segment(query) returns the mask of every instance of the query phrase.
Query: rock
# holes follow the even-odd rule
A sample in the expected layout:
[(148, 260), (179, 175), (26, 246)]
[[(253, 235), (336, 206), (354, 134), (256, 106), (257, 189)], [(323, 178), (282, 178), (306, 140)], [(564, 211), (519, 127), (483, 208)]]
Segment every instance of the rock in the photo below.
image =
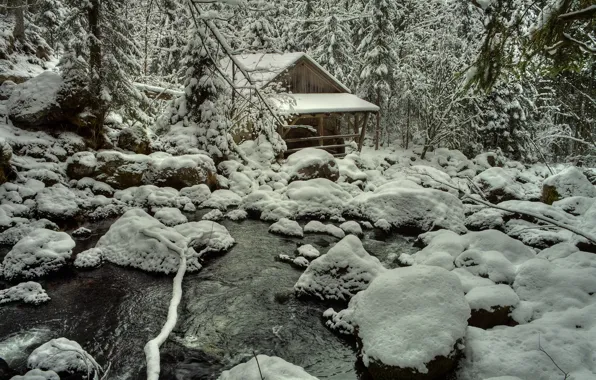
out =
[(303, 230), (301, 226), (296, 221), (285, 218), (281, 218), (270, 226), (268, 231), (272, 233), (289, 236), (302, 237), (304, 236)]
[(298, 268), (303, 268), (301, 269), (308, 267), (309, 263), (309, 262), (305, 257), (299, 256), (293, 259), (293, 265)]
[(114, 151), (103, 151), (96, 154), (96, 167), (97, 175), (95, 179), (106, 183), (116, 189), (123, 189), (140, 186), (144, 184), (143, 177), (151, 160), (149, 156), (133, 154), (125, 154)]
[(49, 301), (50, 298), (40, 284), (36, 282), (28, 281), (6, 289), (0, 290), (0, 305), (5, 303), (16, 302), (21, 302), (36, 305)]
[(4, 138), (0, 138), (0, 184), (5, 183), (15, 175), (15, 172), (10, 163), (12, 156), (12, 149), (10, 145), (6, 141)]
[(377, 258), (370, 255), (364, 248), (359, 238), (353, 235), (348, 235), (332, 247), (327, 254), (321, 256), (312, 261), (306, 270), (300, 277), (294, 287), (297, 295), (314, 297), (323, 300), (341, 301), (347, 302), (357, 293), (367, 288), (374, 278), (386, 270)]
[(524, 190), (521, 184), (516, 181), (514, 176), (510, 174), (507, 170), (499, 167), (493, 167), (482, 172), (473, 178), (473, 183), (480, 188), (488, 201), (494, 203), (510, 200), (519, 200), (524, 198), (525, 194)]
[(352, 234), (360, 237), (364, 235), (363, 234), (362, 228), (358, 222), (352, 221), (347, 221), (338, 226), (347, 234)]
[(74, 263), (75, 267), (80, 268), (94, 268), (99, 267), (102, 263), (103, 259), (102, 258), (101, 249), (97, 248), (91, 248), (87, 250), (79, 253), (78, 253), (75, 259)]
[(301, 246), (297, 248), (298, 255), (303, 257), (307, 259), (308, 260), (313, 260), (317, 258), (321, 255), (319, 251), (313, 246), (311, 244), (307, 244)]
[(258, 355), (245, 363), (240, 364), (227, 371), (223, 371), (217, 380), (261, 380), (265, 379), (286, 380), (319, 380), (310, 375), (301, 367), (291, 364), (280, 358), (263, 355)]
[(14, 89), (17, 85), (16, 83), (10, 80), (4, 80), (0, 85), (0, 100), (5, 100), (9, 99), (10, 96), (14, 90)]
[(97, 161), (94, 153), (90, 152), (77, 152), (68, 158), (66, 164), (67, 162), (66, 172), (69, 178), (79, 180), (86, 177), (93, 177), (95, 173), (97, 165)]
[(17, 372), (10, 368), (8, 364), (4, 359), (0, 358), (0, 380), (9, 380), (13, 378), (13, 376), (17, 376)]
[(362, 361), (374, 379), (444, 379), (455, 369), (463, 347), (462, 343), (467, 329), (467, 321), (470, 316), (470, 308), (465, 299), (458, 276), (442, 268), (420, 265), (384, 271), (377, 276), (366, 289), (355, 295), (351, 300), (347, 309), (339, 313), (345, 321), (353, 326), (358, 339)]
[(72, 250), (75, 246), (74, 240), (67, 234), (63, 232), (58, 232), (40, 228), (32, 231), (26, 236), (20, 240), (4, 258), (3, 265), (3, 274), (6, 279), (10, 281), (20, 278), (25, 279), (31, 279), (44, 276), (63, 267), (71, 257)]
[(340, 239), (345, 237), (345, 232), (340, 228), (332, 224), (325, 224), (319, 221), (311, 221), (307, 223), (304, 227), (304, 233), (321, 233), (330, 235)]
[(175, 226), (173, 229), (187, 238), (192, 238), (190, 245), (196, 252), (213, 253), (221, 253), (226, 251), (233, 247), (235, 241), (232, 237), (227, 229), (222, 225), (212, 221), (203, 220), (198, 222), (191, 222)]
[(79, 378), (84, 379), (92, 379), (95, 372), (95, 368), (99, 367), (95, 360), (77, 342), (61, 337), (62, 338), (53, 339), (37, 348), (32, 352), (27, 360), (27, 364), (28, 368), (50, 371), (54, 371), (62, 378), (75, 375)]
[(119, 133), (118, 139), (117, 146), (124, 150), (130, 151), (139, 154), (151, 154), (151, 140), (148, 133), (146, 128), (141, 125), (137, 124), (135, 125), (124, 129)]
[(218, 209), (214, 209), (209, 212), (204, 215), (203, 214), (202, 220), (213, 221), (218, 221), (223, 219), (224, 215), (222, 211)]
[(514, 326), (516, 323), (510, 315), (514, 308), (517, 307), (520, 301), (516, 293), (507, 285), (494, 285), (488, 286), (475, 287), (467, 293), (465, 297), (469, 304), (471, 309), (471, 315), (468, 321), (468, 325), (484, 329), (488, 329), (500, 325)]
[(326, 151), (314, 148), (306, 148), (290, 155), (287, 159), (285, 165), (285, 170), (289, 177), (289, 182), (300, 180), (307, 180), (317, 178), (324, 178), (334, 182), (338, 180), (340, 174), (338, 165), (333, 155)]
[(171, 227), (180, 224), (187, 223), (188, 221), (187, 219), (178, 208), (168, 207), (164, 207), (166, 208), (161, 208), (155, 211), (154, 217), (165, 225)]
[(147, 171), (144, 173), (143, 180), (145, 184), (153, 184), (160, 187), (171, 187), (179, 190), (183, 188), (201, 184), (205, 184), (211, 188), (215, 187), (217, 183), (215, 164), (211, 158), (202, 154), (192, 154), (174, 157), (163, 153), (150, 154), (151, 159)]
[(50, 371), (45, 371), (38, 369), (29, 370), (25, 375), (21, 376), (20, 375), (12, 377), (11, 380), (60, 380), (60, 376), (56, 372), (49, 370)]
[(78, 196), (69, 188), (61, 184), (55, 184), (54, 186), (44, 188), (37, 194), (35, 199), (37, 203), (37, 213), (38, 217), (56, 221), (68, 221), (80, 215), (81, 211), (77, 202)]
[(543, 203), (550, 204), (561, 199), (575, 196), (596, 197), (596, 188), (588, 179), (580, 169), (574, 166), (570, 166), (559, 173), (551, 176), (544, 180), (543, 185), (541, 200)]

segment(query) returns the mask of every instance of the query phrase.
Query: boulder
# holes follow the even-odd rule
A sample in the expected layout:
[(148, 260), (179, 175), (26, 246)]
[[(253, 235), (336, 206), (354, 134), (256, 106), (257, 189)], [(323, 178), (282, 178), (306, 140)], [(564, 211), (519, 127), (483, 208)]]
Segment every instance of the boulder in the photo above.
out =
[(338, 165), (332, 154), (324, 150), (313, 148), (305, 148), (289, 156), (285, 164), (285, 170), (289, 176), (289, 182), (300, 180), (307, 180), (317, 178), (324, 178), (334, 182), (338, 180), (340, 173)]
[(0, 85), (0, 100), (5, 100), (9, 99), (10, 96), (14, 90), (14, 89), (17, 85), (16, 83), (10, 80), (4, 80)]
[(179, 190), (186, 187), (190, 187), (201, 184), (205, 184), (211, 188), (213, 188), (217, 185), (216, 170), (215, 164), (211, 158), (203, 154), (191, 154), (179, 156), (172, 156), (168, 154), (160, 153), (149, 155), (150, 159), (147, 170), (142, 177), (144, 184), (153, 184), (160, 187), (171, 187)]
[[(60, 380), (60, 376), (56, 372), (49, 370), (50, 371), (45, 371), (37, 369), (29, 370), (25, 375), (20, 375), (10, 378), (10, 380)], [(0, 379), (5, 380), (1, 378)]]
[(373, 379), (445, 379), (455, 369), (463, 347), (463, 342), (467, 328), (467, 321), (470, 316), (470, 308), (465, 299), (463, 290), (457, 276), (442, 268), (421, 265), (385, 271), (377, 276), (366, 289), (357, 294), (351, 299), (348, 309), (342, 312), (344, 320), (352, 325), (359, 342), (359, 349), (362, 361)]
[(77, 152), (68, 158), (66, 164), (67, 162), (66, 172), (69, 178), (79, 180), (86, 177), (93, 177), (95, 173), (97, 165), (98, 164), (94, 153), (90, 152)]
[(285, 218), (281, 218), (270, 226), (268, 231), (272, 233), (289, 236), (302, 237), (304, 236), (303, 230), (301, 226), (296, 221)]
[(0, 380), (9, 380), (15, 378), (12, 376), (17, 376), (17, 372), (10, 368), (8, 364), (4, 359), (0, 358)]
[(559, 173), (546, 178), (543, 183), (541, 200), (543, 203), (550, 204), (561, 199), (575, 196), (596, 197), (596, 187), (592, 184), (581, 170), (574, 166), (570, 166)]
[(488, 201), (494, 203), (510, 200), (519, 200), (524, 198), (525, 192), (521, 184), (516, 182), (515, 178), (508, 170), (498, 167), (492, 167), (482, 172), (473, 178), (473, 183), (480, 188)]
[(151, 154), (151, 140), (148, 133), (146, 128), (143, 126), (138, 124), (126, 128), (121, 131), (119, 135), (117, 144), (121, 149), (133, 152), (139, 154)]
[(24, 282), (7, 289), (0, 290), (0, 304), (15, 302), (21, 302), (36, 305), (49, 301), (50, 299), (46, 292), (39, 283), (31, 281), (27, 282)]
[(258, 355), (247, 362), (238, 365), (227, 371), (223, 371), (217, 380), (261, 380), (265, 379), (286, 380), (317, 380), (317, 378), (308, 374), (303, 368), (290, 363), (278, 357), (272, 357), (265, 355)]
[(62, 338), (53, 339), (36, 348), (30, 355), (27, 360), (27, 368), (48, 371), (53, 371), (63, 378), (94, 379), (95, 369), (100, 367), (90, 354), (87, 353), (77, 342), (61, 337)]
[(0, 184), (4, 183), (11, 179), (15, 172), (10, 163), (12, 156), (12, 147), (8, 144), (4, 138), (0, 138)]
[(103, 151), (96, 154), (96, 167), (97, 175), (95, 179), (106, 183), (116, 189), (125, 189), (131, 187), (136, 187), (144, 184), (143, 180), (143, 176), (147, 169), (150, 160), (149, 156), (133, 154), (125, 154), (115, 151)]
[(468, 325), (484, 329), (492, 328), (499, 325), (513, 326), (517, 323), (511, 318), (511, 313), (515, 307), (517, 307), (520, 301), (516, 293), (507, 285), (496, 285), (476, 287), (469, 291), (465, 297), (469, 304), (471, 309), (471, 315), (468, 321)]

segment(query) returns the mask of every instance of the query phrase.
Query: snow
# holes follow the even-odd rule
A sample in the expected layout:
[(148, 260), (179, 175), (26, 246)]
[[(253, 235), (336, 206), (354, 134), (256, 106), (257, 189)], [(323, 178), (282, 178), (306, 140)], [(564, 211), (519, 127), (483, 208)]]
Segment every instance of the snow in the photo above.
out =
[(222, 211), (218, 209), (214, 209), (204, 215), (203, 214), (202, 220), (213, 221), (218, 221), (224, 218), (224, 215)]
[(6, 289), (0, 290), (0, 305), (12, 302), (21, 302), (36, 305), (49, 301), (50, 298), (40, 284), (36, 282), (28, 281), (30, 282), (24, 282)]
[(303, 268), (304, 268), (308, 267), (309, 263), (308, 259), (304, 258), (306, 257), (299, 256), (293, 259), (293, 264), (298, 267)]
[(317, 380), (317, 378), (308, 374), (303, 368), (290, 363), (278, 357), (273, 357), (265, 355), (257, 355), (256, 358), (252, 358), (248, 362), (240, 364), (227, 371), (223, 371), (217, 380), (260, 380), (264, 379), (287, 380)]
[(513, 283), (516, 275), (516, 268), (500, 251), (488, 251), (477, 249), (468, 249), (458, 256), (455, 261), (456, 267), (464, 267), (472, 273), (478, 276), (486, 277), (496, 283)]
[(310, 244), (306, 244), (297, 248), (298, 254), (298, 255), (307, 258), (305, 259), (312, 260), (317, 258), (320, 256), (320, 252), (313, 246)]
[(308, 216), (319, 216), (326, 215), (330, 216), (337, 215), (341, 215), (348, 201), (353, 197), (348, 193), (339, 185), (327, 179), (321, 178), (317, 178), (306, 181), (294, 181), (287, 186), (286, 196), (289, 200), (297, 203), (296, 218)]
[[(168, 274), (177, 271), (179, 266), (179, 255), (163, 242), (152, 237), (157, 234), (181, 249), (185, 248), (189, 239), (195, 236), (199, 236), (204, 232), (198, 229), (193, 230), (192, 228), (184, 230), (185, 234), (182, 234), (173, 228), (167, 227), (141, 209), (133, 209), (128, 211), (112, 224), (106, 234), (100, 238), (95, 248), (99, 248), (104, 259), (117, 265), (128, 266), (152, 272), (159, 272)], [(191, 248), (188, 259), (188, 272), (198, 271), (201, 267), (198, 257), (194, 256)], [(184, 228), (192, 223), (177, 225), (176, 228)]]
[(363, 193), (353, 198), (349, 205), (349, 214), (375, 222), (383, 218), (393, 227), (399, 229), (411, 229), (424, 232), (434, 229), (443, 228), (462, 233), (466, 231), (464, 224), (464, 212), (462, 202), (456, 197), (443, 191), (432, 189), (425, 189), (411, 182), (405, 181), (396, 182), (392, 181), (376, 188), (373, 192)]
[(190, 246), (194, 248), (197, 252), (212, 252), (216, 253), (226, 251), (232, 247), (235, 243), (235, 241), (232, 237), (229, 232), (224, 226), (213, 221), (202, 220), (198, 222), (191, 222), (175, 226), (174, 230), (189, 239), (191, 239)]
[(37, 194), (36, 199), (38, 212), (45, 217), (58, 219), (71, 218), (77, 215), (80, 211), (77, 201), (77, 197), (72, 190), (61, 184), (57, 184), (43, 189)]
[(232, 210), (226, 213), (225, 217), (231, 220), (238, 221), (244, 220), (248, 217), (248, 213), (244, 210), (240, 209), (235, 209), (237, 210)]
[(189, 187), (182, 188), (179, 193), (181, 197), (182, 196), (188, 197), (195, 206), (200, 206), (203, 202), (207, 200), (211, 194), (211, 192), (208, 186), (204, 184), (200, 184)]
[(89, 235), (93, 232), (91, 230), (85, 227), (79, 227), (79, 228), (72, 232), (72, 236), (79, 237), (84, 237)]
[(77, 342), (61, 337), (49, 341), (35, 349), (30, 355), (27, 361), (28, 368), (46, 370), (50, 370), (59, 373), (81, 373), (86, 374), (99, 366), (95, 361)]
[(452, 273), (456, 274), (459, 278), (463, 289), (465, 293), (469, 292), (473, 289), (477, 287), (483, 287), (495, 285), (495, 284), (492, 280), (478, 276), (473, 274), (465, 268), (456, 268), (452, 270)]
[(324, 300), (336, 300), (347, 301), (357, 293), (366, 288), (375, 277), (386, 270), (377, 258), (368, 254), (364, 248), (359, 238), (353, 235), (348, 235), (336, 244), (325, 254), (312, 261), (306, 270), (300, 277), (294, 287), (297, 294), (312, 296)]
[(8, 254), (4, 257), (3, 266), (3, 274), (6, 279), (11, 280), (18, 278), (24, 278), (29, 279), (44, 276), (51, 272), (58, 270), (67, 263), (71, 256), (72, 249), (75, 247), (75, 242), (69, 235), (63, 232), (58, 232), (41, 228), (38, 228), (33, 230), (27, 235), (17, 242)]
[(574, 166), (570, 166), (562, 171), (544, 180), (543, 185), (546, 186), (550, 186), (554, 187), (560, 198), (565, 198), (575, 196), (596, 197), (596, 187), (592, 185), (580, 169)]
[(155, 211), (154, 218), (158, 220), (162, 223), (167, 226), (173, 226), (184, 223), (187, 223), (188, 221), (187, 217), (177, 208), (169, 207), (164, 207), (166, 208), (161, 208)]
[(201, 204), (201, 207), (206, 208), (211, 208), (218, 209), (224, 211), (229, 207), (234, 206), (238, 206), (242, 202), (242, 198), (237, 194), (230, 190), (224, 189), (220, 189), (211, 193), (210, 197)]
[(346, 234), (352, 234), (358, 236), (362, 236), (363, 232), (361, 227), (359, 223), (354, 221), (346, 221), (339, 226), (345, 233)]
[(29, 371), (24, 375), (18, 375), (11, 378), (11, 380), (60, 380), (60, 378), (56, 372), (52, 371), (43, 371), (38, 369), (34, 369)]
[(321, 149), (311, 148), (305, 148), (289, 155), (284, 165), (284, 169), (291, 181), (296, 180), (306, 180), (318, 177), (324, 177), (328, 179), (332, 176), (339, 177), (339, 171), (337, 162), (333, 155), (326, 151)]
[(97, 248), (91, 248), (77, 254), (74, 263), (75, 267), (80, 268), (94, 268), (100, 266), (102, 262), (102, 253), (101, 249)]
[(21, 116), (34, 115), (52, 107), (58, 107), (56, 100), (59, 91), (63, 85), (63, 80), (59, 74), (51, 71), (45, 71), (29, 80), (16, 86), (7, 102), (7, 110), (10, 115), (16, 115)]
[(500, 284), (490, 286), (476, 287), (468, 292), (465, 297), (472, 310), (483, 310), (492, 311), (497, 307), (514, 307), (518, 305), (520, 301), (516, 293), (507, 285)]
[(337, 112), (377, 112), (381, 109), (376, 105), (371, 103), (353, 94), (347, 93), (301, 93), (299, 94), (283, 94), (283, 96), (275, 97), (271, 99), (281, 113), (294, 114), (311, 114)]
[(255, 188), (253, 180), (246, 174), (241, 172), (232, 172), (229, 177), (229, 189), (239, 195), (244, 196), (252, 192)]
[(269, 228), (269, 232), (289, 236), (303, 237), (304, 235), (302, 227), (295, 221), (285, 218), (281, 218), (276, 222), (272, 224)]
[(28, 220), (24, 222), (13, 227), (7, 229), (0, 233), (0, 244), (10, 245), (14, 245), (20, 240), (34, 230), (34, 229), (41, 228), (52, 230), (59, 230), (58, 226), (54, 223), (46, 219), (41, 219), (37, 220)]
[(304, 227), (304, 232), (311, 233), (321, 233), (330, 235), (340, 239), (345, 236), (345, 232), (340, 228), (332, 224), (325, 224), (319, 221), (309, 221)]
[(524, 189), (520, 183), (518, 183), (508, 170), (498, 167), (493, 167), (482, 172), (473, 178), (473, 183), (477, 185), (487, 197), (490, 201), (497, 202), (514, 199), (517, 200), (524, 199), (525, 195)]
[(379, 274), (367, 288), (353, 297), (348, 308), (352, 312), (348, 319), (357, 327), (358, 335), (362, 342), (362, 361), (368, 368), (373, 362), (382, 365), (414, 369), (421, 373), (428, 373), (426, 365), (435, 358), (441, 356), (449, 357), (456, 345), (466, 334), (467, 321), (470, 316), (470, 308), (465, 299), (458, 277), (445, 269), (428, 266), (416, 266), (390, 270)]

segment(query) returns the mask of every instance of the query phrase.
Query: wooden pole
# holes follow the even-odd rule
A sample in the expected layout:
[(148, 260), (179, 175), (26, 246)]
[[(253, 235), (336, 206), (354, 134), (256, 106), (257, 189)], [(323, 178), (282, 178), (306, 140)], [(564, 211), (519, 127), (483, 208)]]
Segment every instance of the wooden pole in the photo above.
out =
[[(322, 137), (324, 134), (324, 118), (323, 116), (319, 116), (318, 130), (319, 136), (319, 137)], [(319, 140), (319, 146), (323, 146), (324, 143), (322, 142), (325, 141), (321, 138)]]

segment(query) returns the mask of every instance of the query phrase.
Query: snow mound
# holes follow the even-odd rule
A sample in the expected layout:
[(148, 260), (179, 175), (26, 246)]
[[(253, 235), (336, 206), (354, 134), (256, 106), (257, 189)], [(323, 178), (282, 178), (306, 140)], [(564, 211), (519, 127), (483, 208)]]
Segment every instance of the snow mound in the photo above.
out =
[(524, 199), (525, 195), (524, 189), (520, 183), (516, 182), (515, 177), (508, 170), (498, 167), (492, 167), (482, 172), (473, 178), (473, 183), (479, 187), (489, 201), (493, 203), (496, 203), (509, 200), (515, 200)]
[(227, 371), (223, 371), (217, 380), (260, 380), (264, 379), (287, 380), (317, 380), (317, 378), (308, 374), (303, 368), (287, 362), (279, 357), (272, 357), (264, 355), (257, 355), (257, 357), (252, 359), (245, 363), (238, 365)]
[(0, 305), (5, 303), (16, 302), (21, 302), (36, 305), (49, 301), (50, 299), (46, 292), (39, 283), (30, 281), (22, 283), (7, 289), (0, 290)]
[(80, 212), (79, 204), (77, 202), (77, 196), (72, 190), (61, 184), (55, 184), (54, 186), (45, 188), (38, 193), (35, 199), (37, 203), (37, 211), (40, 216), (51, 220), (56, 219), (61, 220), (76, 217)]
[(232, 237), (227, 229), (222, 225), (212, 221), (203, 220), (198, 222), (190, 222), (173, 227), (175, 231), (188, 238), (192, 239), (190, 246), (194, 248), (196, 252), (204, 251), (205, 253), (212, 252), (216, 253), (226, 251), (232, 247), (235, 243), (235, 241)]
[(43, 371), (38, 369), (34, 369), (29, 371), (24, 375), (18, 375), (11, 378), (11, 380), (60, 380), (59, 376), (56, 372), (52, 371)]
[(468, 249), (456, 258), (455, 263), (457, 267), (464, 267), (470, 272), (478, 276), (485, 277), (496, 283), (511, 283), (515, 280), (516, 272), (515, 266), (499, 251), (486, 251), (475, 249)]
[(518, 305), (520, 301), (516, 293), (507, 285), (491, 285), (493, 286), (476, 287), (467, 293), (465, 297), (470, 306), (471, 309), (476, 310), (483, 310), (492, 311), (497, 307), (514, 307)]
[(296, 218), (303, 217), (337, 216), (341, 215), (346, 205), (353, 197), (339, 185), (327, 179), (321, 178), (317, 178), (305, 181), (294, 181), (287, 186), (286, 195), (289, 200), (296, 203)]
[(312, 260), (317, 258), (320, 256), (320, 252), (313, 246), (311, 244), (307, 244), (299, 247), (298, 246), (297, 252), (298, 250), (298, 255), (304, 257), (309, 260)]
[(59, 227), (56, 224), (46, 219), (41, 219), (37, 220), (32, 220), (7, 229), (0, 234), (0, 244), (13, 245), (37, 228), (41, 228), (58, 231)]
[(253, 181), (247, 174), (240, 172), (232, 172), (229, 177), (229, 186), (230, 190), (241, 196), (244, 196), (251, 193), (255, 188)]
[[(105, 235), (100, 238), (96, 245), (105, 260), (121, 266), (128, 266), (152, 272), (173, 273), (178, 270), (179, 262), (179, 253), (169, 248), (169, 243), (186, 250), (188, 239), (201, 234), (202, 230), (188, 231), (188, 235), (184, 235), (164, 225), (141, 209), (133, 209), (128, 211), (113, 224)], [(202, 267), (192, 248), (188, 250), (187, 265), (187, 272), (197, 271)], [(175, 227), (186, 226), (192, 223), (186, 223)], [(155, 239), (156, 234), (161, 239)]]
[(358, 236), (362, 236), (363, 232), (361, 227), (359, 223), (354, 221), (346, 221), (339, 226), (345, 233), (346, 234), (352, 234)]
[(234, 206), (238, 206), (242, 202), (242, 198), (237, 194), (233, 191), (224, 189), (220, 189), (213, 192), (208, 199), (204, 201), (201, 205), (201, 207), (206, 208), (211, 208), (218, 209), (224, 211), (229, 207)]
[(348, 309), (353, 312), (347, 318), (357, 327), (358, 335), (362, 343), (362, 360), (366, 366), (377, 365), (414, 369), (421, 373), (428, 373), (427, 364), (440, 356), (449, 357), (453, 352), (457, 343), (463, 339), (466, 333), (467, 321), (470, 316), (470, 310), (457, 276), (441, 268), (425, 266), (415, 266), (385, 271), (375, 278), (366, 289), (354, 296), (350, 302)]
[(201, 184), (183, 188), (179, 191), (180, 196), (187, 197), (195, 206), (199, 206), (208, 199), (211, 194), (211, 192), (208, 186), (204, 184)]
[(596, 197), (596, 187), (590, 183), (590, 182), (581, 170), (574, 166), (570, 166), (559, 173), (551, 176), (544, 180), (543, 187), (542, 201), (548, 204), (551, 204), (557, 200), (574, 196)]
[(370, 255), (364, 248), (359, 238), (353, 235), (348, 235), (332, 247), (327, 254), (321, 256), (312, 261), (306, 270), (300, 277), (294, 287), (298, 295), (310, 296), (325, 300), (336, 300), (347, 301), (361, 290), (366, 289), (371, 281), (386, 270), (377, 258)]
[(463, 289), (465, 293), (469, 292), (473, 289), (477, 287), (484, 287), (496, 285), (492, 280), (478, 276), (473, 274), (465, 268), (456, 268), (452, 270), (452, 273), (456, 274), (459, 278)]
[(177, 208), (169, 207), (164, 207), (166, 208), (161, 208), (156, 211), (153, 217), (158, 220), (162, 223), (167, 226), (173, 226), (184, 223), (187, 223), (188, 221), (187, 217)]
[(61, 337), (62, 338), (53, 339), (37, 348), (31, 353), (27, 361), (27, 367), (33, 369), (50, 370), (57, 373), (66, 374), (84, 373), (93, 372), (93, 366), (97, 367), (97, 363), (77, 342)]
[(248, 218), (248, 213), (244, 210), (240, 209), (236, 209), (228, 212), (225, 215), (225, 217), (231, 220), (238, 221), (244, 220)]
[(23, 278), (28, 279), (40, 277), (59, 269), (67, 263), (71, 256), (72, 250), (75, 246), (74, 240), (67, 234), (63, 232), (58, 232), (41, 228), (33, 230), (19, 241), (5, 257), (3, 263), (3, 274), (6, 279), (11, 280), (18, 278)]
[(306, 257), (299, 256), (295, 258), (294, 258), (292, 262), (294, 265), (300, 268), (304, 268), (308, 267), (309, 263), (308, 259), (304, 258)]
[(58, 108), (57, 97), (60, 90), (63, 85), (63, 79), (59, 74), (51, 71), (45, 71), (37, 76), (29, 80), (14, 87), (13, 91), (6, 104), (7, 111), (10, 116), (19, 120), (26, 120), (33, 124), (38, 124), (42, 122), (45, 115), (44, 111), (51, 109)]
[(283, 235), (290, 236), (303, 237), (304, 235), (302, 227), (296, 221), (285, 218), (281, 218), (276, 222), (272, 224), (269, 228), (269, 232)]
[(336, 161), (332, 154), (322, 149), (310, 148), (306, 148), (292, 154), (288, 157), (284, 166), (284, 170), (288, 175), (291, 182), (298, 180), (307, 180), (317, 178), (325, 178), (332, 181), (336, 181), (339, 177), (340, 172)]
[(311, 233), (321, 233), (330, 235), (340, 239), (345, 237), (345, 232), (340, 228), (332, 224), (325, 224), (319, 221), (311, 221), (306, 224), (304, 228), (304, 232)]
[(75, 259), (74, 263), (75, 267), (80, 268), (94, 268), (100, 266), (102, 262), (102, 253), (101, 249), (97, 248), (92, 248), (79, 253), (78, 253)]
[(412, 183), (406, 185), (402, 183), (388, 182), (371, 192), (367, 192), (354, 197), (349, 206), (349, 213), (356, 217), (368, 219), (374, 223), (381, 219), (388, 221), (394, 229), (411, 230), (418, 232), (424, 232), (440, 228), (449, 229), (459, 233), (465, 232), (464, 219), (464, 210), (462, 202), (456, 197), (448, 193), (439, 190), (422, 188)]
[(203, 215), (202, 220), (211, 221), (218, 221), (224, 218), (224, 215), (222, 211), (218, 209), (214, 209)]

